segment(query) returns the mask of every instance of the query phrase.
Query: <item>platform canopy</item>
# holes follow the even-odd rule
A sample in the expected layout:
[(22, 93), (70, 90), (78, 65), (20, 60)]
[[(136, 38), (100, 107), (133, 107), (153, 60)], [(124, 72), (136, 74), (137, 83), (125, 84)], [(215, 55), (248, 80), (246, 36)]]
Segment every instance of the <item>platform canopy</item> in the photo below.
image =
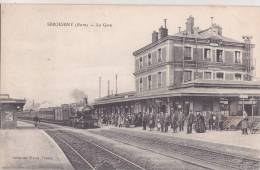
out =
[(203, 96), (220, 97), (239, 97), (243, 96), (254, 97), (260, 97), (260, 82), (256, 82), (222, 81), (216, 81), (208, 80), (210, 81), (200, 80), (185, 83), (180, 86), (168, 86), (168, 90), (157, 92), (158, 91), (153, 91), (141, 94), (134, 94), (130, 92), (131, 96), (126, 93), (121, 95), (119, 94), (116, 98), (112, 96), (110, 97), (106, 97), (96, 100), (94, 104), (95, 105), (114, 103), (122, 102), (133, 101), (157, 98), (182, 96), (195, 97)]

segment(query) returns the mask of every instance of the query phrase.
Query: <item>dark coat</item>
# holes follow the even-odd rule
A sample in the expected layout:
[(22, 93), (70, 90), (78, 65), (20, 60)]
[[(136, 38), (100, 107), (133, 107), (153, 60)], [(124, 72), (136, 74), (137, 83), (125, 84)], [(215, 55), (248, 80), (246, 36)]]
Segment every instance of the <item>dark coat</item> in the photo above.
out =
[(193, 124), (195, 119), (195, 118), (194, 114), (189, 114), (187, 120), (188, 125), (189, 124)]

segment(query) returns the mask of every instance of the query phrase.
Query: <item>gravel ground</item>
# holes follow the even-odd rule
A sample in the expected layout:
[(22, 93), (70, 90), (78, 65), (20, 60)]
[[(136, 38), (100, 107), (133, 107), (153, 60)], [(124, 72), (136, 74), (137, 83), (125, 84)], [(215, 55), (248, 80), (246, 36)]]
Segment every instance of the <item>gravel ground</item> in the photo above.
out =
[(209, 150), (203, 149), (197, 146), (195, 147), (190, 147), (189, 143), (183, 142), (186, 140), (169, 140), (169, 137), (163, 138), (157, 135), (146, 135), (146, 134), (128, 131), (123, 131), (116, 129), (108, 129), (106, 130), (92, 130), (91, 133), (105, 136), (105, 137), (113, 139), (126, 143), (151, 150), (161, 153), (164, 153), (168, 155), (181, 155), (185, 157), (191, 157), (208, 164), (212, 164), (223, 168), (238, 169), (244, 170), (245, 169), (259, 169), (260, 165), (259, 161), (256, 161), (245, 158), (242, 158), (217, 152), (213, 152)]
[(82, 139), (81, 137), (76, 135), (71, 132), (67, 132), (59, 130), (60, 131), (52, 131), (54, 130), (48, 131), (49, 130), (45, 131), (55, 140), (64, 152), (72, 164), (75, 169), (91, 169), (87, 164), (83, 163), (82, 159), (77, 155), (63, 143), (60, 141), (64, 141), (67, 143), (72, 147), (94, 167), (98, 170), (113, 169), (138, 170), (136, 169), (141, 169), (131, 164), (130, 163), (119, 158), (110, 153), (99, 148), (95, 145), (91, 143), (87, 140)]
[(145, 149), (136, 147), (109, 139), (99, 135), (96, 135), (92, 134), (85, 130), (72, 130), (78, 134), (76, 135), (81, 137), (80, 138), (94, 141), (94, 142), (107, 148), (113, 152), (139, 165), (145, 169), (156, 170), (195, 170), (193, 169), (200, 170), (204, 170), (209, 169), (192, 163), (177, 159), (162, 155), (161, 153), (155, 153)]

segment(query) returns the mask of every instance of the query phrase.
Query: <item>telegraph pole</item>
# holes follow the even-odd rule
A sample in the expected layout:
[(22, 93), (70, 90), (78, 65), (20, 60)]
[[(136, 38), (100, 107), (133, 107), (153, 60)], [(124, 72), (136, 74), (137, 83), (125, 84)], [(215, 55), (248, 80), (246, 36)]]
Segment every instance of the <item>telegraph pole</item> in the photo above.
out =
[(2, 55), (1, 55), (2, 53), (2, 47), (1, 49), (2, 44), (1, 31), (2, 33), (1, 27), (2, 29), (2, 23), (1, 25), (2, 21), (1, 23), (2, 16), (1, 18), (2, 11), (1, 8), (2, 7), (0, 3), (0, 130), (2, 127), (2, 118), (3, 120), (2, 115), (2, 103), (1, 99), (2, 85), (1, 87), (2, 83), (2, 75), (1, 77), (2, 71), (1, 59)]
[(99, 98), (101, 98), (101, 75), (99, 78)]
[(110, 81), (108, 79), (108, 97), (110, 94)]
[(117, 81), (117, 73), (115, 77), (116, 79), (116, 89), (115, 94), (116, 96), (118, 92)]
[(248, 60), (247, 66), (247, 70), (246, 68), (247, 72), (247, 78), (248, 78), (250, 77), (251, 79), (251, 52), (250, 54), (251, 48), (251, 42), (252, 36), (250, 36), (247, 35), (242, 37), (243, 38), (245, 43), (245, 47), (247, 51), (247, 62)]

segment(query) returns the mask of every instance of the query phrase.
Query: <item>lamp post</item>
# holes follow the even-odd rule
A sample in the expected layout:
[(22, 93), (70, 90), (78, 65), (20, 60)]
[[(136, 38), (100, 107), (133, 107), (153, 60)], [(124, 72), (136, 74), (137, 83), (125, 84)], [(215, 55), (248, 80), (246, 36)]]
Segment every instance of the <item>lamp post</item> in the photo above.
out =
[(251, 116), (253, 122), (254, 116), (254, 105), (255, 99), (254, 98), (250, 98), (250, 100), (252, 103)]

